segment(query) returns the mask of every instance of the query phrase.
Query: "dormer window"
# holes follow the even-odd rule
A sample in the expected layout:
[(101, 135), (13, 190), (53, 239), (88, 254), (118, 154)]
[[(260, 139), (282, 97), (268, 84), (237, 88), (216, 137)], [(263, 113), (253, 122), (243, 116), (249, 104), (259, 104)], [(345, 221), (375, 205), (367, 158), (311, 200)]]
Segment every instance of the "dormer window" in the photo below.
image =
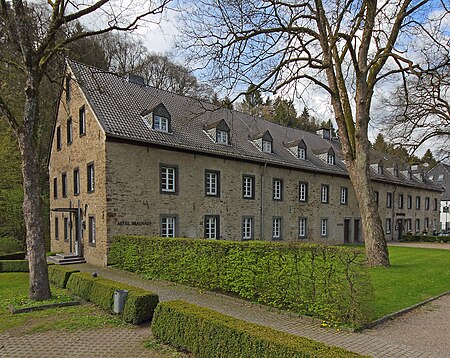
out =
[(298, 158), (304, 160), (306, 159), (306, 148), (304, 148), (298, 147)]
[(334, 165), (335, 165), (335, 157), (334, 153), (328, 153), (327, 158), (327, 164)]
[(383, 175), (384, 173), (384, 167), (382, 161), (380, 160), (379, 164), (378, 162), (377, 172), (379, 175)]
[(140, 114), (142, 115), (147, 126), (156, 131), (170, 133), (171, 131), (171, 116), (164, 105), (161, 103), (152, 109), (146, 110)]
[(216, 130), (216, 142), (219, 144), (227, 144), (229, 143), (228, 136), (228, 132), (224, 130)]
[(203, 129), (208, 136), (209, 136), (211, 140), (218, 144), (222, 144), (229, 145), (230, 143), (230, 129), (224, 119), (208, 124), (204, 124)]
[(266, 153), (272, 153), (272, 143), (269, 141), (264, 141), (263, 139), (262, 144), (262, 151)]
[(395, 164), (393, 170), (394, 175), (395, 177), (399, 177), (399, 171), (398, 166), (399, 165)]

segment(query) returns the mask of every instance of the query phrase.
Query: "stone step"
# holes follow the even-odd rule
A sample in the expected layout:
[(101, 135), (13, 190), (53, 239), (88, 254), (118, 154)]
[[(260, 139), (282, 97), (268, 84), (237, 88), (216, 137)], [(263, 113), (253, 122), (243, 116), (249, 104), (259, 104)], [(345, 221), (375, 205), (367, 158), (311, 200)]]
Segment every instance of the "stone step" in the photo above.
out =
[(67, 265), (71, 264), (86, 263), (85, 259), (74, 254), (56, 254), (58, 255), (48, 257), (47, 260), (49, 262), (61, 265)]

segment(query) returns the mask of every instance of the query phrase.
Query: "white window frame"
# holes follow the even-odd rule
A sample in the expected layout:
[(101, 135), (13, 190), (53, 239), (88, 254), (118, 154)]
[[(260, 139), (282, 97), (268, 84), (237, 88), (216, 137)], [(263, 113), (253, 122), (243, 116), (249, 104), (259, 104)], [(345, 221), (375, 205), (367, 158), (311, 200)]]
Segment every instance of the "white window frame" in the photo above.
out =
[(280, 217), (275, 217), (274, 219), (273, 217), (272, 234), (272, 239), (275, 240), (280, 240), (282, 237), (282, 218)]
[(67, 121), (67, 144), (69, 145), (73, 143), (73, 123), (72, 118), (69, 118)]
[(270, 141), (262, 140), (262, 151), (266, 153), (272, 153), (272, 143)]
[(403, 209), (404, 207), (404, 195), (400, 193), (398, 197), (398, 207), (399, 209)]
[(95, 170), (94, 163), (91, 163), (87, 164), (87, 189), (88, 193), (94, 192), (95, 188)]
[(340, 203), (344, 205), (346, 205), (348, 202), (348, 188), (346, 187), (341, 187)]
[(86, 111), (85, 106), (81, 106), (79, 110), (79, 133), (80, 137), (86, 134)]
[(161, 192), (166, 193), (176, 193), (176, 167), (165, 166), (161, 166)]
[(176, 235), (176, 225), (177, 220), (176, 216), (164, 215), (162, 216), (161, 217), (160, 223), (161, 229), (161, 237), (170, 238), (174, 238)]
[(153, 117), (153, 129), (157, 131), (169, 133), (169, 119), (166, 117), (154, 114)]
[(323, 204), (329, 203), (329, 186), (327, 185), (322, 185), (321, 188), (321, 203), (325, 203)]
[(411, 210), (412, 208), (412, 204), (413, 198), (412, 200), (412, 195), (407, 195), (407, 209)]
[(229, 135), (228, 131), (222, 130), (217, 129), (216, 132), (216, 142), (219, 144), (228, 144), (229, 142)]
[(254, 198), (253, 187), (254, 181), (254, 177), (252, 176), (244, 175), (243, 178), (243, 198), (248, 199), (252, 199)]
[(386, 195), (386, 208), (392, 208), (392, 198), (393, 194), (391, 192), (387, 192)]
[(95, 245), (96, 241), (96, 229), (95, 216), (89, 216), (88, 219), (88, 230), (89, 228), (88, 237), (88, 241), (90, 245)]
[(330, 153), (328, 153), (327, 156), (327, 164), (334, 165), (335, 165), (335, 155), (334, 155)]
[(299, 230), (298, 234), (299, 238), (304, 239), (307, 237), (307, 218), (305, 217), (300, 217), (299, 220)]
[(430, 199), (429, 197), (425, 197), (424, 204), (425, 210), (429, 210), (430, 208)]
[(207, 239), (216, 240), (220, 238), (219, 235), (219, 224), (220, 226), (219, 217), (217, 216), (209, 215), (205, 215), (205, 238)]
[(243, 217), (242, 224), (242, 239), (245, 240), (249, 240), (253, 239), (253, 217)]
[(415, 205), (416, 210), (420, 210), (421, 204), (421, 198), (420, 196), (416, 196)]
[(386, 229), (386, 234), (391, 234), (392, 230), (392, 219), (390, 218), (386, 218), (386, 224), (385, 231)]
[(210, 171), (206, 171), (206, 175), (205, 178), (206, 182), (205, 184), (206, 188), (205, 188), (207, 197), (208, 196), (218, 196), (219, 194), (219, 174), (218, 172)]
[(307, 202), (308, 196), (308, 183), (304, 182), (300, 182), (299, 185), (299, 201), (302, 202)]
[(327, 237), (328, 235), (328, 218), (322, 218), (321, 221), (321, 228), (320, 226), (321, 233), (321, 237)]
[(306, 148), (298, 147), (298, 151), (297, 155), (298, 159), (305, 160), (306, 158)]
[(75, 168), (73, 172), (73, 177), (74, 191), (74, 195), (79, 195), (80, 193), (80, 172), (79, 168)]
[(274, 179), (273, 182), (273, 200), (282, 200), (282, 180), (280, 179)]

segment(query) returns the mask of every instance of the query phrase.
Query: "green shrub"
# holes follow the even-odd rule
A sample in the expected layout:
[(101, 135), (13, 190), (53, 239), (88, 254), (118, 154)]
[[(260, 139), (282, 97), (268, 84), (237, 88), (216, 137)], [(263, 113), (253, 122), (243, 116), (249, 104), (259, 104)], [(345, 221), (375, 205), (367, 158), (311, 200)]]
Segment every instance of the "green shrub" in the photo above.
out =
[(167, 239), (142, 237), (120, 236), (113, 239), (109, 254), (109, 263), (126, 270), (137, 272), (149, 279), (161, 279), (195, 286), (210, 290), (235, 294), (245, 299), (311, 316), (316, 316), (331, 322), (359, 325), (370, 321), (373, 315), (374, 294), (369, 274), (365, 264), (365, 253), (359, 248), (291, 243), (287, 244), (267, 242), (240, 242), (187, 239)]
[(28, 260), (0, 260), (0, 272), (29, 272)]
[(25, 252), (16, 252), (14, 253), (4, 254), (0, 255), (0, 260), (24, 260), (26, 255)]
[(189, 351), (199, 358), (226, 357), (319, 357), (323, 358), (348, 357), (360, 357), (360, 355), (341, 348), (328, 346), (322, 343), (305, 338), (296, 336), (283, 332), (230, 317), (209, 309), (204, 308), (181, 301), (161, 302), (155, 312), (155, 316), (152, 323), (152, 331), (156, 338), (177, 348)]
[(125, 284), (100, 277), (94, 277), (89, 273), (72, 273), (69, 278), (66, 287), (76, 295), (92, 302), (104, 309), (109, 311), (113, 311), (114, 295), (115, 290), (128, 290), (128, 295), (124, 305), (123, 319), (127, 322), (137, 324), (152, 319), (154, 311), (159, 301), (158, 296), (151, 292), (132, 286)]
[(423, 235), (419, 235), (405, 234), (407, 235), (403, 235), (400, 241), (403, 242), (450, 242), (450, 236), (443, 236)]
[(69, 267), (65, 266), (57, 265), (50, 265), (52, 266), (48, 266), (48, 270), (49, 278), (50, 282), (51, 282), (57, 286), (62, 288), (66, 288), (66, 285), (69, 278), (73, 273), (79, 272), (79, 270), (73, 269)]
[(6, 254), (19, 252), (23, 250), (24, 249), (24, 245), (18, 240), (12, 237), (0, 237), (0, 254)]

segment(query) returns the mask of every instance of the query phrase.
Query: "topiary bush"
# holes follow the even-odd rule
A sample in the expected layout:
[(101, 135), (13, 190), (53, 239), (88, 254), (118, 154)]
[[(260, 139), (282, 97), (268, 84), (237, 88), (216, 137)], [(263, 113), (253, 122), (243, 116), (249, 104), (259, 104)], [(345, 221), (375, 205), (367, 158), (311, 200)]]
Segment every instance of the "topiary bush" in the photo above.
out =
[(137, 324), (151, 320), (155, 309), (159, 301), (158, 295), (143, 289), (100, 277), (94, 277), (89, 273), (75, 273), (71, 274), (66, 287), (77, 296), (94, 303), (103, 309), (109, 311), (113, 311), (114, 297), (115, 290), (128, 290), (128, 295), (125, 302), (124, 311), (122, 317), (126, 322)]
[(23, 252), (17, 252), (6, 254), (4, 254), (0, 255), (0, 260), (24, 260), (26, 255), (25, 252), (21, 251)]
[(56, 265), (52, 265), (48, 266), (48, 273), (50, 282), (51, 282), (57, 286), (62, 288), (66, 288), (66, 285), (69, 278), (73, 273), (79, 272), (79, 270), (71, 268), (66, 266)]
[(350, 357), (362, 357), (357, 354), (341, 348), (328, 346), (322, 343), (237, 319), (211, 310), (181, 301), (161, 302), (156, 310), (152, 325), (152, 331), (156, 338), (177, 348), (192, 352), (197, 358), (228, 357), (319, 357), (323, 358)]
[(0, 254), (6, 254), (20, 252), (24, 249), (24, 245), (21, 241), (16, 239), (13, 237), (6, 236), (4, 237), (0, 237)]
[(0, 260), (0, 272), (29, 272), (28, 260)]
[(450, 236), (443, 236), (423, 235), (419, 235), (405, 234), (407, 235), (403, 235), (400, 241), (403, 242), (450, 242)]
[(358, 326), (371, 320), (373, 313), (374, 292), (365, 262), (365, 254), (361, 248), (291, 243), (218, 241), (194, 239), (167, 239), (131, 236), (114, 237), (109, 253), (109, 263), (121, 269), (137, 272), (149, 279), (161, 279), (190, 285), (210, 290), (235, 294), (245, 299), (311, 316), (316, 316), (331, 322)]

